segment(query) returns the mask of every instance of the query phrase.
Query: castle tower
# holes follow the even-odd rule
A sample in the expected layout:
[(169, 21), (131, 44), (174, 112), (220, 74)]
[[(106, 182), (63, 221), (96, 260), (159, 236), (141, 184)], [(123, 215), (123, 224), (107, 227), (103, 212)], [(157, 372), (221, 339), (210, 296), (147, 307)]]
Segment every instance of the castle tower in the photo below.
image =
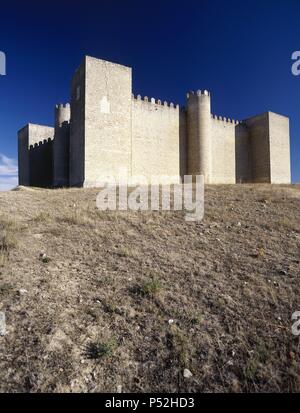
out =
[(53, 187), (65, 187), (69, 186), (69, 163), (70, 141), (70, 123), (71, 113), (70, 104), (68, 103), (64, 105), (62, 104), (55, 106), (55, 130), (53, 152)]
[(53, 146), (54, 128), (46, 126), (29, 123), (18, 132), (18, 143), (19, 185), (30, 186), (51, 187), (53, 179)]
[(132, 147), (132, 77), (131, 68), (87, 56), (73, 77), (72, 86), (71, 109), (72, 113), (71, 126), (70, 155), (70, 186), (99, 186), (106, 182), (108, 176), (118, 178), (120, 168), (126, 168), (130, 175), (131, 169)]
[(209, 92), (205, 91), (197, 91), (196, 93), (192, 92), (187, 95), (187, 124), (188, 148), (187, 152), (188, 166), (188, 174), (193, 175), (204, 175), (204, 179), (205, 183), (210, 183), (211, 177), (211, 101)]
[(71, 113), (70, 104), (68, 103), (66, 104), (60, 104), (55, 106), (55, 128), (60, 128), (63, 124), (65, 122), (69, 123), (70, 121)]

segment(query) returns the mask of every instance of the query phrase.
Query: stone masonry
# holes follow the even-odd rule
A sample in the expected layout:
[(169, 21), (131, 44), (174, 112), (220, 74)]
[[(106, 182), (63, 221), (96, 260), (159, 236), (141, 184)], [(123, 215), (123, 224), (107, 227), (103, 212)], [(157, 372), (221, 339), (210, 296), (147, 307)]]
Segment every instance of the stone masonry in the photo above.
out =
[(205, 183), (216, 184), (253, 183), (291, 183), (289, 121), (287, 117), (270, 112), (241, 121), (237, 121), (212, 114), (210, 93), (206, 91), (188, 92), (186, 106), (181, 108), (176, 105), (151, 98), (132, 95), (132, 68), (86, 56), (73, 77), (71, 89), (71, 104), (55, 106), (55, 128), (30, 124), (18, 131), (19, 165), (19, 184), (27, 186), (54, 187), (86, 187), (103, 185), (109, 177), (119, 178), (120, 170), (124, 172), (126, 167), (128, 181), (134, 176), (142, 176), (148, 183), (154, 178), (162, 182), (180, 182), (184, 175), (204, 175)]

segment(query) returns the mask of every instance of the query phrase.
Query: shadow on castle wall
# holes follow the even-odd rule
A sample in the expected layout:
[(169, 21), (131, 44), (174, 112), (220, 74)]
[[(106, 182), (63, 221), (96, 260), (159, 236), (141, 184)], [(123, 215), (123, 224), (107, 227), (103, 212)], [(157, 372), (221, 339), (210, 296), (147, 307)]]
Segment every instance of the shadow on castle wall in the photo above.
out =
[(30, 177), (30, 186), (40, 187), (47, 188), (51, 188), (53, 184), (53, 139), (48, 139), (30, 146), (29, 151)]
[(69, 187), (70, 183), (70, 145), (70, 124), (67, 120), (58, 127), (56, 127), (54, 139), (53, 144), (53, 186), (56, 188)]
[(251, 147), (250, 132), (246, 125), (242, 123), (235, 126), (235, 169), (236, 183), (250, 183), (253, 179), (252, 175), (251, 160), (252, 162), (251, 155)]

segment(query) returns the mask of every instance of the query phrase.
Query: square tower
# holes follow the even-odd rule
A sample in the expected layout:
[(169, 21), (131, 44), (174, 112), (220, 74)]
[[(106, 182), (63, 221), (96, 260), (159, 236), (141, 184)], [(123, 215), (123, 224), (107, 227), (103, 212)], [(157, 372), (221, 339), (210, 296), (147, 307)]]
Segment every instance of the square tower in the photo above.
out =
[(249, 131), (250, 141), (250, 154), (252, 174), (252, 182), (256, 183), (291, 184), (290, 149), (290, 135), (289, 120), (287, 117), (271, 112), (267, 112), (260, 115), (245, 120), (244, 122)]
[(118, 177), (120, 168), (126, 167), (130, 175), (131, 169), (132, 139), (132, 107), (131, 103), (132, 85), (132, 75), (131, 68), (86, 56), (82, 64), (76, 72), (72, 84), (71, 109), (70, 169), (70, 186), (95, 186), (103, 184), (108, 176)]
[(46, 126), (29, 123), (18, 132), (18, 154), (19, 176), (19, 185), (27, 186), (46, 187), (51, 187), (53, 178), (53, 146), (54, 128)]

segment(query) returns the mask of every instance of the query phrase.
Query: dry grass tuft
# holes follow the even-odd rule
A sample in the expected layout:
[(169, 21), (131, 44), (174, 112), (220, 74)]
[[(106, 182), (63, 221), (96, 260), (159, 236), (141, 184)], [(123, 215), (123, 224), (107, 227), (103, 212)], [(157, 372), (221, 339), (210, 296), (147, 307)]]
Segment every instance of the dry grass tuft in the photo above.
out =
[(101, 359), (105, 357), (111, 357), (114, 353), (117, 347), (117, 342), (115, 338), (111, 338), (108, 342), (102, 343), (97, 342), (89, 343), (86, 347), (84, 352), (84, 356), (88, 359), (93, 360), (97, 360)]
[(161, 283), (160, 282), (157, 278), (151, 278), (153, 279), (149, 279), (143, 282), (140, 288), (140, 293), (144, 296), (149, 296), (151, 297), (156, 295), (161, 291), (162, 287)]
[(12, 250), (16, 248), (18, 244), (18, 234), (22, 228), (17, 222), (5, 217), (0, 217), (0, 263), (2, 266), (9, 256)]

